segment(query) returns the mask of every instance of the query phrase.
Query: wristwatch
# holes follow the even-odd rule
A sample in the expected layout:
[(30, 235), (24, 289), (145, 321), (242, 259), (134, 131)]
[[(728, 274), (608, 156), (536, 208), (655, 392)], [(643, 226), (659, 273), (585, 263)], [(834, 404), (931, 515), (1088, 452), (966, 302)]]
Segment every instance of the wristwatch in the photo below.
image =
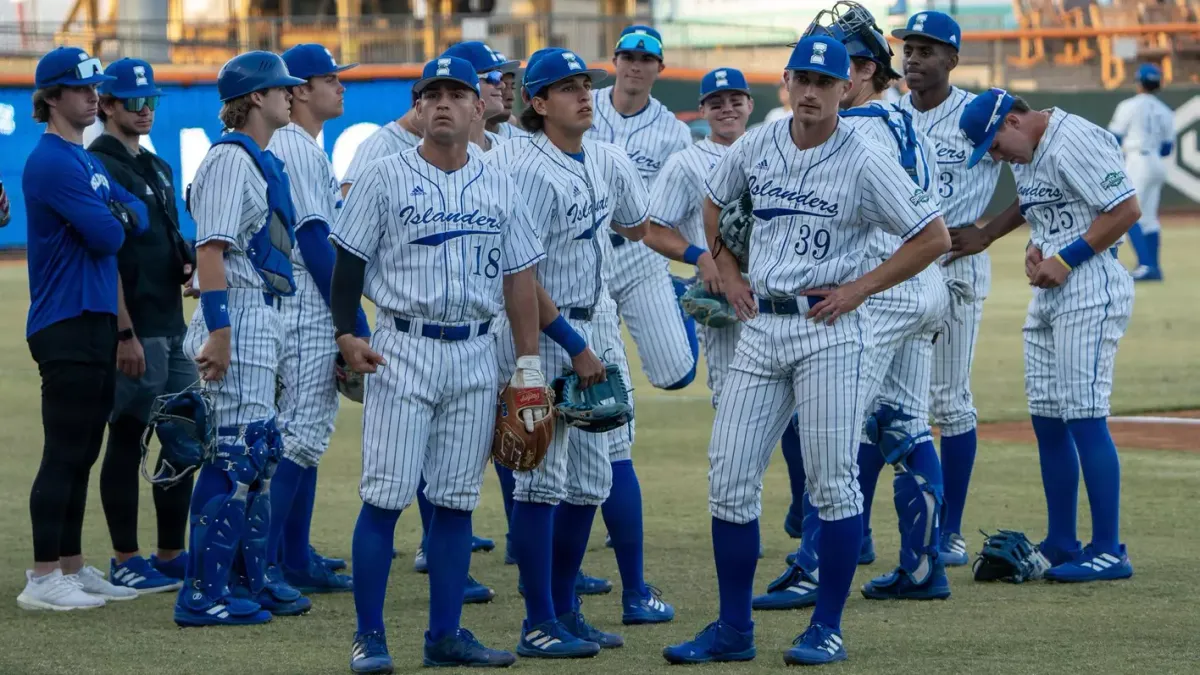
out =
[(122, 330), (118, 331), (117, 336), (119, 341), (126, 341), (134, 338), (134, 332), (132, 328)]

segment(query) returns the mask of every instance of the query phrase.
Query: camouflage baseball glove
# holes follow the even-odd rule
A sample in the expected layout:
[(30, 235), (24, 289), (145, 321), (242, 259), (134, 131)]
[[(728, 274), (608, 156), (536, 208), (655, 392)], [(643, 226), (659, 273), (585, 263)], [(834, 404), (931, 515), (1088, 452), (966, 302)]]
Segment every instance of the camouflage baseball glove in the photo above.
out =
[(981, 551), (973, 566), (974, 577), (976, 581), (992, 581), (997, 579), (1014, 583), (1040, 579), (1051, 566), (1048, 560), (1034, 544), (1021, 532), (1000, 530), (996, 535), (989, 535), (981, 531), (986, 538)]
[[(749, 250), (750, 238), (754, 223), (753, 206), (750, 192), (746, 190), (739, 199), (729, 203), (721, 211), (718, 225), (719, 231), (718, 238), (719, 244), (723, 247), (738, 260), (740, 268), (743, 273), (748, 272)], [(720, 250), (716, 250), (714, 257), (720, 254)]]
[(363, 374), (350, 369), (340, 353), (336, 356), (335, 367), (335, 378), (338, 391), (349, 400), (363, 403), (365, 383)]
[(554, 381), (554, 388), (558, 400), (557, 409), (568, 425), (590, 433), (600, 433), (621, 427), (633, 419), (633, 409), (626, 380), (618, 365), (609, 363), (606, 367), (606, 380), (585, 389), (580, 387), (580, 379), (574, 371)]
[[(532, 388), (519, 388), (508, 384), (499, 394), (497, 415), (491, 454), (495, 462), (514, 471), (530, 471), (538, 467), (544, 459), (553, 438), (556, 413), (554, 406), (555, 392), (548, 387)], [(521, 414), (541, 407), (550, 411), (543, 418), (530, 422), (530, 416)]]
[(724, 296), (710, 293), (706, 290), (703, 282), (697, 279), (689, 285), (679, 301), (683, 311), (701, 324), (718, 328), (725, 327), (735, 324), (738, 320), (735, 312)]

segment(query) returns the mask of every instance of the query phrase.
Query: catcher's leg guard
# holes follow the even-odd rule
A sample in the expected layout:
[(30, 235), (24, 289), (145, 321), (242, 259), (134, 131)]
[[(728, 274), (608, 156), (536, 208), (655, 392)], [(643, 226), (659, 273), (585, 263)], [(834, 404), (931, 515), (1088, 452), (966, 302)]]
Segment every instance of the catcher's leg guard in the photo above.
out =
[(864, 432), (868, 440), (879, 448), (885, 459), (886, 463), (896, 465), (906, 459), (919, 442), (933, 439), (927, 427), (923, 432), (913, 435), (905, 428), (903, 423), (913, 421), (914, 417), (887, 404), (881, 404), (877, 410), (868, 415), (864, 427)]

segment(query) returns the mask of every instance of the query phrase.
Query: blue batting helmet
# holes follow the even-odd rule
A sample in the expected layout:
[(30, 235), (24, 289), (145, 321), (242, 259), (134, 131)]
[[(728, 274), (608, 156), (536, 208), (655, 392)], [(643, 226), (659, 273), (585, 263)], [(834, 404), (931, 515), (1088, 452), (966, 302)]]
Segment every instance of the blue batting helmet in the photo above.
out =
[(221, 68), (217, 79), (218, 93), (222, 102), (243, 96), (256, 91), (278, 87), (295, 86), (305, 84), (305, 80), (291, 76), (285, 63), (279, 55), (264, 51), (252, 51), (234, 57)]

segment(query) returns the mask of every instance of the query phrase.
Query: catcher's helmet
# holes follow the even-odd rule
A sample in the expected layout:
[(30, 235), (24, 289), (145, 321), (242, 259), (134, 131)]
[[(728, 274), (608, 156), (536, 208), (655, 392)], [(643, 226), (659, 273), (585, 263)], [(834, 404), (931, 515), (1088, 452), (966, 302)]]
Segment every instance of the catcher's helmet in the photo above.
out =
[[(181, 392), (157, 397), (155, 407), (141, 440), (141, 473), (152, 484), (167, 487), (174, 485), (208, 461), (216, 451), (217, 438), (216, 429), (211, 420), (213, 406), (209, 393), (194, 385)], [(147, 467), (150, 438), (156, 431), (161, 445), (160, 454), (160, 466), (152, 476)]]
[(219, 72), (217, 81), (218, 93), (222, 102), (243, 96), (256, 91), (278, 87), (295, 86), (305, 84), (305, 80), (291, 76), (286, 65), (281, 57), (273, 53), (265, 51), (251, 51), (237, 56), (227, 62)]
[(857, 3), (849, 0), (840, 0), (831, 9), (819, 11), (803, 35), (827, 35), (841, 42), (846, 48), (850, 56), (869, 59), (887, 69), (889, 75), (894, 78), (902, 77), (892, 68), (891, 61), (894, 53), (869, 10)]

